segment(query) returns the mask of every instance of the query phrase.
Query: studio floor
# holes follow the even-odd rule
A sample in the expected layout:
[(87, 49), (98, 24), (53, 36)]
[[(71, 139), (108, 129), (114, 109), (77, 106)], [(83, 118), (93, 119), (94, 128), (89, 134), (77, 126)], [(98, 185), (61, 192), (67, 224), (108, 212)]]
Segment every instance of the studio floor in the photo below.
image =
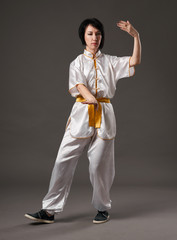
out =
[(24, 215), (27, 212), (34, 212), (40, 210), (41, 206), (41, 200), (44, 196), (46, 192), (46, 186), (42, 186), (30, 185), (2, 188), (1, 193), (1, 207), (0, 240), (7, 240), (15, 239), (24, 240), (35, 239), (42, 240), (78, 240), (82, 239), (87, 240), (114, 240), (173, 240), (177, 240), (177, 193), (176, 188), (171, 187), (153, 186), (133, 186), (127, 185), (123, 186), (119, 186), (114, 185), (111, 190), (112, 208), (109, 212), (110, 214), (110, 219), (107, 223), (101, 224), (93, 224), (92, 220), (96, 213), (96, 211), (91, 204), (92, 191), (91, 187), (84, 184), (80, 186), (75, 184), (72, 188), (67, 202), (63, 212), (55, 217), (55, 223), (51, 224), (42, 224), (28, 220)]

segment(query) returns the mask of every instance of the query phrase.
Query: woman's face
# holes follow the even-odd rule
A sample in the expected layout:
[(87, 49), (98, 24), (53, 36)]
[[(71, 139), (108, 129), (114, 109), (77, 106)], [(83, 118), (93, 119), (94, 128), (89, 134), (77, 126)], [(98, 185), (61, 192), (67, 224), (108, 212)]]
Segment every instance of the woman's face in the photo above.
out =
[(91, 25), (88, 25), (85, 30), (85, 36), (84, 34), (86, 45), (86, 50), (87, 50), (93, 53), (94, 55), (98, 50), (99, 46), (101, 42), (102, 36), (100, 31), (96, 28)]

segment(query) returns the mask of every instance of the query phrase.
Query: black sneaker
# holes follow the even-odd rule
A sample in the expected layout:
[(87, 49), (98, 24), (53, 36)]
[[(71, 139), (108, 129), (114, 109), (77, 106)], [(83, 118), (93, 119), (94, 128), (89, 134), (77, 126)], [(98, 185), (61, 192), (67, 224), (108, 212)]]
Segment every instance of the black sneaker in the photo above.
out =
[(98, 211), (98, 212), (93, 221), (93, 223), (104, 223), (104, 222), (108, 221), (109, 217), (109, 215), (107, 211)]
[(32, 220), (33, 220), (44, 223), (54, 223), (54, 215), (50, 216), (47, 215), (46, 211), (42, 209), (41, 211), (40, 209), (40, 211), (33, 214), (28, 214), (30, 213), (25, 214), (24, 216)]

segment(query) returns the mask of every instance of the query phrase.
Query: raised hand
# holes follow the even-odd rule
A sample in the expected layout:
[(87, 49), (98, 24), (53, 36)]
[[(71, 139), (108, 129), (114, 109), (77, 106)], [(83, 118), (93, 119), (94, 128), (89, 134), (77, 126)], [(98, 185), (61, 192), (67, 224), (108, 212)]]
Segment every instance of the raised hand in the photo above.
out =
[(122, 30), (125, 31), (133, 37), (139, 36), (138, 35), (139, 33), (138, 32), (127, 19), (127, 21), (124, 21), (121, 20), (115, 24)]

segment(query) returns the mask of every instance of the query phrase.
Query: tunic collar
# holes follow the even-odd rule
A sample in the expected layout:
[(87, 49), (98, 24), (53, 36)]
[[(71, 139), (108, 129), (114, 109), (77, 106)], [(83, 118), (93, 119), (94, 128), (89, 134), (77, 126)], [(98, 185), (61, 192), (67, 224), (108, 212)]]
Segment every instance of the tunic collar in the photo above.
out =
[(101, 52), (99, 49), (96, 54), (93, 54), (89, 51), (85, 49), (84, 48), (84, 53), (83, 54), (88, 57), (94, 59), (94, 58), (98, 58), (101, 54)]

